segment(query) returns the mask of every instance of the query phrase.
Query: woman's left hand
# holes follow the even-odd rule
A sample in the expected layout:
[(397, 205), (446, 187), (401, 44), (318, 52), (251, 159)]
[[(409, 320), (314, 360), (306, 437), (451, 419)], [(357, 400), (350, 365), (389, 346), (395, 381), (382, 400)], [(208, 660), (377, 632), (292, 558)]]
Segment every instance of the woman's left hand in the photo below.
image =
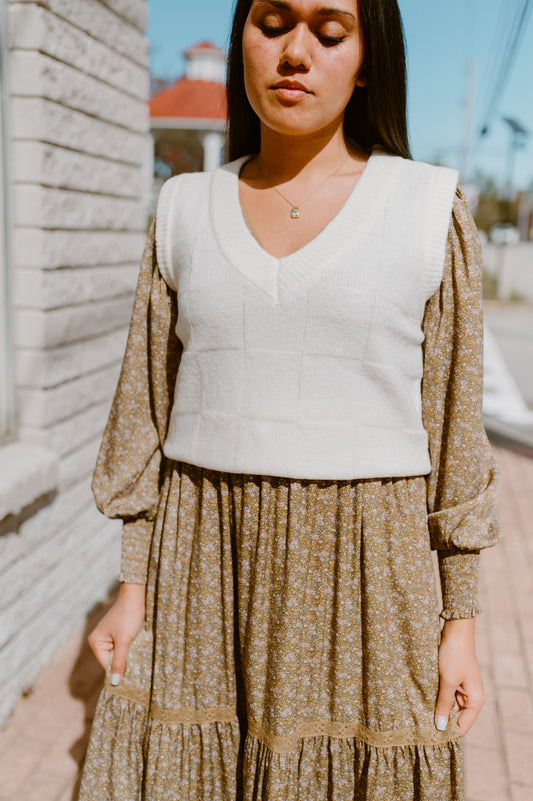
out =
[(460, 712), (458, 718), (459, 736), (463, 737), (473, 724), (485, 701), (483, 683), (475, 649), (475, 617), (471, 618), (448, 620), (444, 622), (439, 649), (439, 669), (440, 681), (435, 713), (435, 726), (439, 716), (445, 720), (441, 730), (446, 728), (451, 707)]

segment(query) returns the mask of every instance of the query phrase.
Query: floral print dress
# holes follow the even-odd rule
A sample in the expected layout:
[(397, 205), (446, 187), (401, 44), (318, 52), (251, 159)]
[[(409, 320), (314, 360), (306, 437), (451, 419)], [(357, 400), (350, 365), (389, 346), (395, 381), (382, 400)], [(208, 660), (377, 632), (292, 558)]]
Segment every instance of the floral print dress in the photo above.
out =
[[(129, 649), (125, 676), (116, 688), (109, 684), (110, 665), (97, 705), (81, 782), (80, 801), (451, 801), (463, 801), (463, 753), (453, 709), (444, 733), (434, 726), (441, 620), (479, 615), (478, 582), (481, 549), (495, 545), (501, 535), (495, 512), (497, 469), (482, 423), (482, 312), (480, 243), (463, 195), (457, 190), (450, 225), (442, 283), (425, 307), (422, 397), (423, 419), (429, 438), (432, 469), (428, 476), (341, 480), (300, 480), (275, 476), (227, 473), (167, 459), (162, 452), (182, 347), (176, 335), (177, 298), (158, 272), (155, 248), (155, 217), (150, 227), (139, 275), (123, 365), (99, 451), (92, 486), (100, 512), (123, 521), (120, 581), (146, 584), (146, 621)], [(438, 552), (442, 607), (433, 568), (432, 549)]]

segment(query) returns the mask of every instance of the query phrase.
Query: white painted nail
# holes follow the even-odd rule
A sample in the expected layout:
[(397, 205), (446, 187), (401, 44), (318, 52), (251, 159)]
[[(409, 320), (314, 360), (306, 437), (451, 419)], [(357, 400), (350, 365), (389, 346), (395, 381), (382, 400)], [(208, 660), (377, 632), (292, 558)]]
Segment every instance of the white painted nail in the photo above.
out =
[(437, 716), (436, 721), (436, 727), (439, 731), (443, 731), (446, 729), (447, 725), (447, 721), (446, 717), (442, 716)]
[(117, 673), (112, 673), (110, 678), (110, 682), (112, 686), (114, 686), (118, 685), (121, 679), (121, 674)]

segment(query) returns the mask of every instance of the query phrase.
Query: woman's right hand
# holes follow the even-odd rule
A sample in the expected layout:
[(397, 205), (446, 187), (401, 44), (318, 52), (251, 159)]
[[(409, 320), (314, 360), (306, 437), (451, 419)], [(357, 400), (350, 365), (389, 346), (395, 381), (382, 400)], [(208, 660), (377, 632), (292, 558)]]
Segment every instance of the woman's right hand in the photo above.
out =
[(117, 599), (108, 611), (88, 636), (88, 642), (99, 663), (106, 669), (110, 653), (114, 652), (111, 668), (111, 682), (116, 685), (124, 674), (127, 652), (133, 640), (142, 627), (145, 617), (145, 585), (122, 582), (120, 586)]

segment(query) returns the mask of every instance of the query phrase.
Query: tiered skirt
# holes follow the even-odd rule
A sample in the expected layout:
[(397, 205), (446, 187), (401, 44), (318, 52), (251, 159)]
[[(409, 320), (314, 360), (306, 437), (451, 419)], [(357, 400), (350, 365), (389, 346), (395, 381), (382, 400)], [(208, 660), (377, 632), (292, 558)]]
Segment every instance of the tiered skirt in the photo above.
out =
[(439, 603), (427, 524), (425, 477), (324, 481), (225, 473), (168, 459), (152, 540), (146, 596), (146, 622), (129, 649), (125, 677), (116, 688), (109, 684), (109, 669), (97, 704), (82, 779), (79, 801), (464, 801), (462, 745), (453, 708), (445, 733), (436, 730), (433, 719), (438, 692)]

